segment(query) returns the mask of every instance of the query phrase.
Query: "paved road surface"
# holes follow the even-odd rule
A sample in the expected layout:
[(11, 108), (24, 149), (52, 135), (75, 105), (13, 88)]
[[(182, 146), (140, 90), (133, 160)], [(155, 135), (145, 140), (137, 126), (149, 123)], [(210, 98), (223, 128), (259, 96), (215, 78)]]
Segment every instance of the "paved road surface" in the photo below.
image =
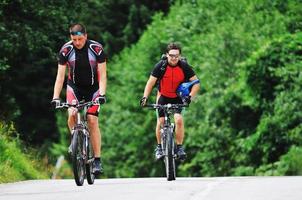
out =
[(94, 185), (89, 185), (85, 182), (84, 186), (80, 187), (76, 186), (74, 180), (44, 180), (26, 181), (8, 184), (0, 184), (0, 200), (75, 200), (79, 199), (84, 200), (302, 200), (302, 177), (230, 177), (208, 178), (179, 178), (175, 181), (169, 182), (164, 178), (149, 178), (117, 179), (100, 179), (96, 180)]

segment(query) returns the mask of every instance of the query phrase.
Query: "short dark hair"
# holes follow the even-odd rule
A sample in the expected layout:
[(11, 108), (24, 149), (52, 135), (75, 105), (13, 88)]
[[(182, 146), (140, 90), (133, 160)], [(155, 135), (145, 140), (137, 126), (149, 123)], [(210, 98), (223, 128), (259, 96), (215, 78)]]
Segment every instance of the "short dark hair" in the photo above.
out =
[(69, 30), (71, 34), (72, 33), (79, 32), (83, 34), (86, 34), (86, 29), (84, 25), (79, 23), (75, 23), (71, 25)]
[(175, 50), (179, 50), (179, 53), (181, 53), (181, 48), (180, 44), (172, 42), (173, 43), (169, 43), (167, 46), (166, 51), (167, 54), (170, 50), (174, 49)]

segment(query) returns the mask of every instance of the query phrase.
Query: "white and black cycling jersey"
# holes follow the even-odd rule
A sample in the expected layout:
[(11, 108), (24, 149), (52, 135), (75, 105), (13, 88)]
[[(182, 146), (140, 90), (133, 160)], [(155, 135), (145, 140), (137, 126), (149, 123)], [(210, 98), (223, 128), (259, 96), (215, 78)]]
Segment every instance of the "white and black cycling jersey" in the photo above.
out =
[(66, 42), (61, 49), (58, 56), (58, 63), (62, 65), (67, 65), (69, 70), (68, 75), (68, 82), (72, 81), (71, 82), (77, 86), (83, 87), (84, 86), (89, 86), (97, 84), (99, 80), (99, 76), (97, 68), (98, 63), (102, 63), (106, 61), (106, 56), (104, 52), (103, 48), (101, 44), (95, 41), (91, 40), (87, 40), (83, 48), (79, 49), (75, 48), (72, 41)]

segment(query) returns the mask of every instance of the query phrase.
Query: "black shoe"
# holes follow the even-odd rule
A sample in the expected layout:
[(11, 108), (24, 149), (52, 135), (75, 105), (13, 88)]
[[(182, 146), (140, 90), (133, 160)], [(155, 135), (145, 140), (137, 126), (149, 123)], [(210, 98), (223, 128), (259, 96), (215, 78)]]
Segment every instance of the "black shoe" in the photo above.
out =
[(102, 172), (103, 174), (103, 169), (102, 164), (100, 159), (95, 159), (93, 163), (93, 170), (92, 170), (94, 174), (95, 176), (96, 174), (96, 176), (101, 174)]
[(187, 155), (186, 154), (182, 145), (178, 145), (177, 148), (177, 156), (179, 160), (184, 161), (185, 160)]
[(163, 158), (164, 155), (163, 154), (161, 146), (157, 146), (155, 149), (155, 159), (157, 160), (161, 160), (159, 159)]

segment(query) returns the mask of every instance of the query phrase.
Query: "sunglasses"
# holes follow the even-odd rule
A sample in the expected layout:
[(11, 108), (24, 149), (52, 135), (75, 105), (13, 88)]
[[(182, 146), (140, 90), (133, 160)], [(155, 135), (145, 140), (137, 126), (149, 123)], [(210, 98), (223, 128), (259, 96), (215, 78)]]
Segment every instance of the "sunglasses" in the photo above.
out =
[(169, 54), (168, 53), (169, 57), (174, 58), (178, 58), (179, 56), (179, 54)]
[(70, 34), (74, 36), (77, 35), (79, 36), (82, 35), (86, 34), (80, 31), (71, 31)]

